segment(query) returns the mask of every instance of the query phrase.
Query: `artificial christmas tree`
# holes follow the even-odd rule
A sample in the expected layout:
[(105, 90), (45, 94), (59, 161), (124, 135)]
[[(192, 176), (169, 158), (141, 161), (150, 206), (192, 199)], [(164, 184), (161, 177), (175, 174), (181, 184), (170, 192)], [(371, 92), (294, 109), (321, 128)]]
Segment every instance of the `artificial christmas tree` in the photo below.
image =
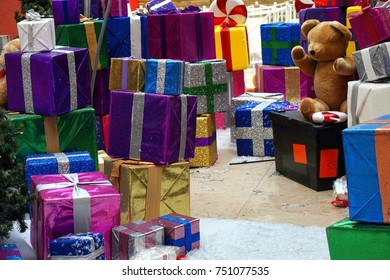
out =
[(21, 4), (21, 11), (15, 11), (15, 15), (14, 17), (17, 22), (21, 21), (21, 20), (25, 19), (25, 15), (28, 10), (33, 9), (33, 10), (41, 15), (41, 17), (47, 17), (52, 15), (52, 9), (51, 0), (20, 0)]

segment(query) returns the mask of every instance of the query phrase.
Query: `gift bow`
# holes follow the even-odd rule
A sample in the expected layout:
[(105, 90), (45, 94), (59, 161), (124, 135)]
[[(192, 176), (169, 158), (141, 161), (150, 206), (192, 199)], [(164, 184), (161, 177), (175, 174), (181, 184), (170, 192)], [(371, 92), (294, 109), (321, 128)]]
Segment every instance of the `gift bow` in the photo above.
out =
[(34, 11), (34, 9), (31, 9), (27, 11), (25, 16), (27, 20), (32, 21), (39, 20), (41, 17), (39, 13)]
[(245, 24), (247, 17), (247, 9), (245, 4), (240, 0), (213, 0), (210, 6), (209, 10), (214, 13), (214, 25), (220, 25), (223, 27), (233, 27), (239, 24)]

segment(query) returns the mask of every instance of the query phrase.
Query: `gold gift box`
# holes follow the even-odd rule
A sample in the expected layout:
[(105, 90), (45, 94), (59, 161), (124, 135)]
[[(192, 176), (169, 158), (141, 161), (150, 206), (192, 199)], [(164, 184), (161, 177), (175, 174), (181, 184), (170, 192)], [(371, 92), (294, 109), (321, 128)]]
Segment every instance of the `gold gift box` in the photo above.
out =
[(149, 220), (172, 213), (178, 213), (184, 215), (190, 215), (190, 181), (189, 162), (177, 162), (165, 165), (157, 165), (153, 163), (139, 161), (104, 158), (104, 172), (111, 182), (121, 194), (121, 217), (120, 222), (123, 224), (138, 220)]
[[(134, 92), (140, 92), (144, 91), (145, 83), (145, 71), (146, 59), (137, 59), (129, 57), (130, 58), (112, 58), (111, 60), (109, 86), (109, 90), (124, 90)], [(121, 78), (126, 76), (126, 79)]]
[(215, 113), (209, 114), (205, 113), (197, 116), (196, 133), (195, 148), (194, 157), (190, 161), (190, 167), (208, 167), (214, 165), (218, 157), (217, 152), (216, 129)]

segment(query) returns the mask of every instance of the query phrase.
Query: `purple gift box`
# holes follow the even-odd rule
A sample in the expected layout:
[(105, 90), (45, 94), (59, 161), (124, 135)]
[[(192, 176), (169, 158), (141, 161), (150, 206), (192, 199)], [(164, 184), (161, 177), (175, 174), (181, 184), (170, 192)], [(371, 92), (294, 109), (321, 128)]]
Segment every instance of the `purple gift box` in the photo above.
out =
[(66, 24), (76, 24), (80, 23), (80, 15), (78, 5), (79, 5), (78, 0), (52, 0), (52, 8), (54, 20), (55, 25)]
[(110, 119), (108, 149), (107, 154), (115, 158), (129, 158), (137, 160), (152, 162), (158, 164), (165, 164), (190, 159), (194, 157), (196, 128), (197, 96), (185, 95), (174, 96), (151, 94), (138, 92), (136, 93), (121, 91), (111, 91)]
[[(48, 175), (39, 175), (31, 176), (31, 184), (32, 192), (36, 193), (37, 197), (32, 207), (30, 239), (33, 246), (37, 251), (38, 259), (50, 259), (49, 250), (50, 240), (58, 238), (69, 233), (91, 232), (99, 232), (103, 234), (105, 240), (111, 240), (111, 229), (120, 224), (120, 194), (113, 186), (102, 172), (85, 172), (79, 173)], [(104, 252), (107, 259), (111, 256), (111, 249), (110, 242), (106, 242)]]
[(156, 58), (158, 59), (165, 58), (190, 62), (213, 59), (216, 58), (214, 26), (214, 16), (213, 12), (192, 12), (190, 13), (158, 14), (147, 15), (147, 20), (148, 38), (149, 58)]
[(95, 110), (96, 115), (102, 116), (105, 115), (109, 115), (110, 99), (109, 81), (110, 77), (110, 68), (108, 68), (106, 69), (97, 70), (93, 94), (93, 106)]
[(153, 0), (151, 1), (146, 3), (146, 7), (150, 15), (151, 14), (155, 14), (163, 12), (168, 12), (177, 10), (177, 9), (173, 2), (169, 0)]
[(16, 52), (6, 54), (5, 59), (7, 66), (7, 75), (8, 109), (19, 112), (52, 116), (63, 114), (74, 110), (87, 107), (91, 104), (90, 76), (88, 52), (87, 48), (61, 47), (50, 51), (34, 52)]
[(99, 1), (101, 0), (78, 0), (79, 6), (79, 13), (82, 14), (88, 18), (90, 17), (93, 18), (98, 18), (99, 16)]
[[(109, 13), (109, 17), (126, 17), (128, 16), (128, 12), (127, 8), (128, 0), (112, 0), (111, 7)], [(99, 2), (99, 17), (104, 17), (108, 2), (108, 0), (98, 0)]]

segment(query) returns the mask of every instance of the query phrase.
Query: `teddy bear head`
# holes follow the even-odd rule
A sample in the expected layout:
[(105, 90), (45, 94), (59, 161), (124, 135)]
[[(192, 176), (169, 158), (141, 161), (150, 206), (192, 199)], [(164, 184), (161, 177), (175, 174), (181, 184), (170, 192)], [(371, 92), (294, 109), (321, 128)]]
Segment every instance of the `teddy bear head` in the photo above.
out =
[(348, 28), (344, 25), (337, 21), (327, 21), (321, 22), (318, 20), (315, 19), (311, 20), (307, 20), (302, 24), (301, 29), (303, 35), (307, 38), (308, 44), (308, 50), (307, 52), (309, 57), (316, 61), (330, 61), (345, 56), (348, 44), (352, 37), (352, 35)]

